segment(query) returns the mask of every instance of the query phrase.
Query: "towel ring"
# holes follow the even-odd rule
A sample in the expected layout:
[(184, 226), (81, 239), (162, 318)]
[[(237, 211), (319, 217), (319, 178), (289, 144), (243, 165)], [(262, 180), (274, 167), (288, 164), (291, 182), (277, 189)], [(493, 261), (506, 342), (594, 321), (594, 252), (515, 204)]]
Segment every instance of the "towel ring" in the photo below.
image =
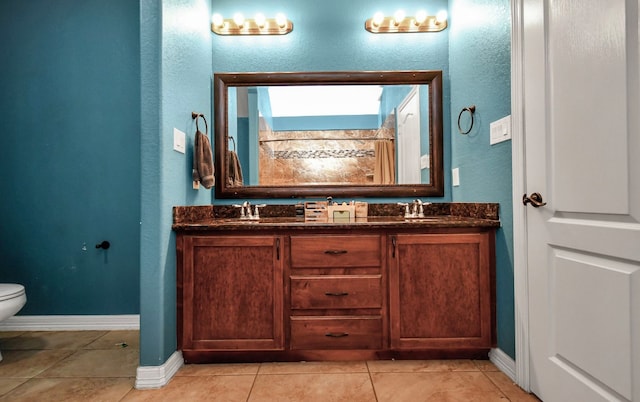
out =
[[(459, 114), (457, 123), (460, 134), (465, 135), (469, 133), (472, 129), (474, 124), (474, 114), (476, 109), (476, 105), (472, 105), (468, 107), (464, 107)], [(462, 130), (460, 121), (462, 116), (465, 111), (469, 112), (471, 119), (471, 123), (468, 129), (469, 130), (464, 131)]]
[(196, 128), (199, 132), (198, 121), (198, 117), (200, 117), (204, 120), (205, 126), (205, 133), (208, 134), (208, 125), (205, 117), (204, 114), (193, 112), (192, 113), (192, 120), (193, 118), (196, 122)]
[(231, 141), (233, 145), (233, 150), (235, 153), (236, 149), (236, 145), (235, 138), (233, 137), (228, 137), (229, 141)]

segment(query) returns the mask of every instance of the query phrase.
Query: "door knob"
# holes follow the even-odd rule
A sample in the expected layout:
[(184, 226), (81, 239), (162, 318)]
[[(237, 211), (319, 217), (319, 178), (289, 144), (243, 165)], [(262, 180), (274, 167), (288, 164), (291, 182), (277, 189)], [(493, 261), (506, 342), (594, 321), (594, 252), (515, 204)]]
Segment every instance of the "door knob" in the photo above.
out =
[(528, 197), (525, 192), (522, 199), (525, 206), (530, 202), (532, 206), (536, 208), (547, 205), (546, 204), (546, 202), (544, 202), (542, 197), (539, 193), (535, 192)]

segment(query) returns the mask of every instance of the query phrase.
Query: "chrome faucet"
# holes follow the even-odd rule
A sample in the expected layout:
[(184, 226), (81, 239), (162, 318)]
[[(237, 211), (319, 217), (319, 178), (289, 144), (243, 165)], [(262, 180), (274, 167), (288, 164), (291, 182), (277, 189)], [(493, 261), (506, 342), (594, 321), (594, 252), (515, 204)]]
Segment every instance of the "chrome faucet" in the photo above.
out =
[(245, 219), (245, 209), (243, 205), (237, 204), (233, 204), (233, 207), (240, 209), (240, 219)]
[(259, 212), (259, 208), (265, 207), (267, 204), (258, 204), (253, 206), (253, 213), (251, 204), (249, 201), (245, 201), (241, 204), (236, 204), (232, 206), (240, 209), (240, 218), (238, 219), (245, 220), (258, 220), (260, 217)]
[(405, 213), (404, 218), (420, 218), (424, 217), (424, 205), (428, 205), (431, 203), (424, 203), (419, 199), (415, 199), (412, 203), (408, 203), (400, 202), (396, 203), (400, 206), (405, 206)]
[(424, 215), (423, 202), (419, 199), (417, 199), (413, 201), (413, 209), (412, 216), (420, 218), (425, 216)]
[(256, 220), (258, 220), (260, 217), (259, 212), (259, 208), (265, 207), (267, 205), (265, 204), (256, 204), (254, 207), (254, 213), (252, 218)]
[[(241, 204), (234, 204), (233, 207), (241, 209), (240, 210), (240, 219), (243, 220), (249, 219), (253, 219), (253, 216), (251, 212), (251, 205), (249, 201), (246, 201)], [(257, 207), (256, 209), (256, 216), (257, 214)]]
[(409, 204), (404, 202), (398, 202), (397, 205), (402, 206), (405, 208), (405, 212), (404, 217), (406, 218), (410, 218), (411, 216), (409, 208)]
[(253, 219), (251, 208), (251, 205), (249, 201), (244, 201), (242, 205), (241, 219)]

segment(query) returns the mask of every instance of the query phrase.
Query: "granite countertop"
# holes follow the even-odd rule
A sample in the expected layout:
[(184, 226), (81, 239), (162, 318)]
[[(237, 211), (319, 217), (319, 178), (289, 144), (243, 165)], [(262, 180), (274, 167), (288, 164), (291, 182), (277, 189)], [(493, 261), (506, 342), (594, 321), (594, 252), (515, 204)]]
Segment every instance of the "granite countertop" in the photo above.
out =
[(233, 230), (316, 229), (329, 229), (333, 228), (350, 229), (439, 228), (499, 228), (498, 203), (435, 203), (425, 205), (425, 218), (405, 218), (403, 213), (404, 209), (396, 204), (369, 204), (369, 216), (365, 218), (357, 218), (353, 221), (319, 222), (311, 222), (295, 217), (295, 205), (269, 205), (260, 210), (261, 218), (257, 220), (241, 220), (238, 215), (239, 211), (229, 205), (185, 206), (177, 206), (173, 208), (173, 221), (172, 230), (177, 231), (212, 231)]

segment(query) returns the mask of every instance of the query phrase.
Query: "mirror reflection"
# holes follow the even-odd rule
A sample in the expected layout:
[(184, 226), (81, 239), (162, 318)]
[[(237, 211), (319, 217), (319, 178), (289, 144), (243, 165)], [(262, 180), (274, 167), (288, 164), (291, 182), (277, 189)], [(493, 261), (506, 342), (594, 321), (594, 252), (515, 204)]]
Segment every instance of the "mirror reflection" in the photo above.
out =
[(214, 74), (214, 87), (216, 170), (216, 198), (262, 197), (337, 196), (443, 196), (442, 149), (442, 73), (438, 71), (415, 71), (411, 72), (246, 73)]
[[(302, 85), (298, 86), (262, 86), (229, 88), (228, 104), (230, 165), (228, 186), (256, 185), (277, 186), (330, 184), (339, 185), (356, 185), (429, 184), (429, 127), (428, 114), (420, 111), (428, 109), (428, 85), (335, 85), (317, 86)], [(250, 158), (250, 150), (257, 147), (258, 160)], [(258, 134), (250, 132), (252, 127)]]

